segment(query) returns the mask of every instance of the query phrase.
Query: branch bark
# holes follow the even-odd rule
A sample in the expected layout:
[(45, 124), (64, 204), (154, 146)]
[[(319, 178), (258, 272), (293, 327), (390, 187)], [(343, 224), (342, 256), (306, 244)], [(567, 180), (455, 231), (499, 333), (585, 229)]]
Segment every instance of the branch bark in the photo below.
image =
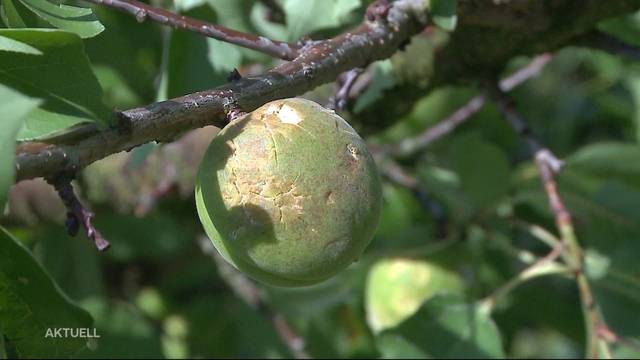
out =
[[(23, 144), (17, 148), (16, 165), (16, 181), (38, 177), (50, 177), (60, 172), (76, 171), (111, 154), (131, 149), (149, 141), (170, 141), (187, 130), (208, 125), (225, 126), (225, 110), (236, 105), (243, 111), (250, 111), (269, 101), (299, 95), (319, 85), (333, 81), (341, 73), (357, 67), (363, 67), (374, 61), (387, 58), (408, 42), (410, 37), (423, 29), (426, 23), (424, 0), (399, 0), (391, 3), (389, 9), (372, 4), (368, 16), (358, 28), (331, 39), (308, 43), (300, 49), (298, 57), (260, 76), (245, 78), (225, 86), (118, 113), (121, 122), (113, 128), (99, 131), (88, 125), (75, 132), (83, 135), (55, 142)], [(630, 12), (640, 8), (640, 2), (628, 0), (556, 0), (551, 9), (534, 2), (495, 2), (491, 0), (468, 0), (459, 2), (459, 25), (447, 47), (437, 54), (435, 75), (432, 86), (465, 79), (485, 79), (499, 71), (507, 60), (517, 55), (546, 52), (570, 44), (604, 18)], [(405, 85), (385, 94), (384, 99), (369, 108), (359, 116), (367, 119), (367, 124), (376, 124), (380, 118), (398, 119), (397, 111), (406, 111), (417, 97), (424, 95), (424, 89)], [(576, 21), (564, 21), (566, 15)], [(500, 35), (511, 34), (502, 41)], [(563, 21), (550, 21), (559, 17)]]
[(115, 127), (100, 131), (96, 130), (85, 131), (80, 139), (75, 138), (55, 144), (29, 143), (18, 146), (16, 158), (16, 181), (38, 177), (50, 177), (61, 172), (76, 171), (111, 154), (132, 149), (144, 143), (152, 141), (169, 141), (188, 130), (209, 125), (223, 127), (226, 123), (226, 114), (230, 109), (239, 107), (242, 111), (251, 111), (269, 101), (295, 96), (332, 81), (342, 72), (358, 67), (363, 67), (374, 61), (390, 57), (401, 45), (425, 26), (426, 18), (423, 0), (400, 0), (392, 3), (385, 16), (371, 21), (365, 19), (361, 25), (355, 29), (331, 39), (309, 43), (300, 50), (300, 55), (290, 62), (281, 65), (257, 77), (246, 77), (221, 87), (117, 113), (120, 121)]

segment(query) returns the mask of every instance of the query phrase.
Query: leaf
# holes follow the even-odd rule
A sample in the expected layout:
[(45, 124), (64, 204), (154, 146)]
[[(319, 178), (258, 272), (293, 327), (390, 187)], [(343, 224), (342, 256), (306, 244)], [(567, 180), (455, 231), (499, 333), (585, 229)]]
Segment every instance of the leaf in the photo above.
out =
[(83, 38), (88, 38), (96, 36), (104, 30), (104, 26), (97, 19), (92, 9), (52, 3), (46, 0), (20, 0), (26, 7), (50, 24), (60, 29), (72, 32)]
[(207, 2), (206, 0), (176, 0), (174, 2), (176, 9), (182, 12), (191, 10), (192, 9), (201, 6)]
[(207, 57), (214, 70), (220, 73), (228, 73), (240, 66), (242, 59), (242, 54), (238, 46), (213, 39), (207, 39), (207, 44), (209, 49)]
[(89, 314), (72, 303), (60, 290), (44, 270), (41, 265), (36, 262), (27, 249), (14, 240), (4, 229), (0, 228), (0, 304), (0, 322), (2, 326), (3, 332), (15, 347), (20, 357), (56, 357), (73, 355), (86, 348), (86, 339), (69, 337), (67, 338), (45, 337), (48, 329), (63, 328), (90, 328), (92, 324), (92, 319)]
[[(232, 45), (223, 44), (216, 40), (202, 37), (193, 36), (185, 32), (172, 32), (170, 41), (167, 71), (167, 97), (174, 97), (215, 87), (226, 82), (227, 72), (221, 69), (238, 66), (238, 49)], [(186, 13), (186, 15), (202, 19), (213, 18), (212, 11), (206, 7), (200, 7)], [(225, 61), (228, 55), (224, 52), (226, 48), (231, 50), (232, 58), (230, 62)]]
[[(198, 358), (291, 358), (289, 354), (269, 320), (241, 301), (236, 297), (223, 294), (197, 294), (181, 304), (181, 312), (190, 329), (199, 329), (199, 331), (189, 331), (187, 336), (190, 346), (191, 357)], [(211, 317), (212, 309), (225, 309), (216, 316)]]
[(35, 48), (29, 45), (19, 41), (14, 40), (10, 38), (4, 36), (0, 36), (0, 51), (6, 51), (15, 52), (34, 55), (41, 55), (42, 52)]
[[(134, 106), (144, 105), (158, 100), (156, 96), (158, 75), (163, 72), (161, 68), (163, 49), (166, 51), (162, 34), (164, 29), (160, 26), (148, 26), (142, 25), (132, 16), (103, 7), (97, 7), (96, 12), (108, 30), (104, 33), (84, 42), (85, 50), (92, 64), (111, 68), (120, 75), (135, 94), (139, 97)], [(105, 101), (109, 107), (122, 109), (131, 108), (118, 103), (112, 103), (108, 102), (111, 98), (108, 87), (104, 89), (106, 96)], [(127, 95), (119, 93), (118, 98)]]
[[(228, 28), (254, 34), (261, 34), (261, 32), (255, 27), (250, 15), (256, 7), (256, 2), (252, 0), (209, 0), (208, 3), (211, 8), (215, 10), (215, 23), (219, 24)], [(211, 39), (209, 39), (209, 52), (208, 57), (216, 70), (220, 70), (229, 71), (239, 66), (243, 56), (252, 61), (271, 61), (269, 57), (259, 52), (223, 42)]]
[(374, 68), (371, 83), (363, 94), (359, 96), (354, 108), (354, 112), (358, 113), (382, 97), (385, 90), (391, 89), (396, 83), (395, 75), (393, 71), (393, 65), (390, 60), (377, 61), (373, 66)]
[(640, 46), (640, 40), (638, 35), (640, 34), (640, 12), (636, 12), (624, 16), (606, 20), (598, 24), (599, 29), (619, 38), (623, 41), (632, 44), (636, 46)]
[(0, 85), (0, 107), (3, 113), (3, 119), (0, 127), (0, 209), (4, 208), (7, 193), (14, 180), (15, 136), (23, 124), (26, 115), (39, 105), (40, 100), (31, 98), (1, 84)]
[(441, 28), (448, 31), (453, 31), (457, 24), (457, 0), (430, 0), (430, 12), (434, 22)]
[(636, 142), (640, 143), (640, 76), (631, 76), (628, 80), (626, 84), (631, 94), (634, 106), (633, 118), (635, 123), (636, 133)]
[[(104, 214), (95, 220), (96, 227), (100, 229), (105, 238), (109, 239), (113, 246), (109, 253), (110, 257), (118, 261), (132, 261), (136, 259), (167, 259), (181, 251), (188, 243), (187, 239), (195, 237), (194, 229), (180, 224), (170, 211), (159, 211), (146, 216), (142, 219), (131, 216), (112, 214)], [(131, 238), (138, 239), (132, 243)]]
[(19, 2), (21, 0), (3, 0), (0, 4), (0, 14), (5, 25), (10, 28), (14, 28), (37, 27), (38, 17)]
[(448, 292), (460, 293), (462, 289), (462, 281), (457, 275), (433, 263), (426, 261), (401, 258), (379, 260), (371, 269), (367, 279), (365, 303), (367, 314), (367, 322), (374, 332), (378, 332), (396, 326), (415, 312), (425, 300), (430, 298), (437, 293)]
[(208, 4), (215, 10), (218, 23), (226, 27), (239, 31), (249, 32), (254, 30), (249, 20), (248, 14), (254, 3), (252, 0), (208, 0)]
[(92, 297), (83, 302), (83, 306), (89, 311), (95, 320), (96, 332), (100, 335), (95, 351), (87, 354), (89, 358), (101, 359), (108, 358), (162, 358), (162, 349), (160, 329), (153, 325), (151, 319), (147, 318), (137, 307), (125, 302), (109, 302), (101, 297)]
[(614, 177), (631, 185), (640, 187), (640, 151), (640, 145), (631, 143), (613, 142), (603, 142), (584, 147), (572, 155), (567, 160), (567, 169), (576, 170), (582, 173), (587, 173), (601, 179), (606, 179)]
[(453, 142), (451, 151), (453, 167), (459, 175), (465, 193), (478, 207), (488, 206), (500, 199), (502, 196), (506, 195), (509, 189), (509, 174), (510, 170), (508, 160), (504, 152), (496, 146), (483, 140), (479, 137), (473, 134), (457, 138)]
[[(608, 324), (618, 335), (640, 337), (640, 315), (635, 311), (640, 305), (640, 270), (637, 266), (637, 255), (640, 251), (640, 244), (637, 240), (640, 236), (640, 215), (637, 211), (637, 207), (640, 202), (640, 191), (616, 181), (608, 181), (601, 186), (592, 197), (594, 208), (581, 218), (582, 223), (578, 230), (579, 239), (587, 245), (587, 275), (593, 280), (594, 294)], [(613, 221), (609, 216), (614, 216), (617, 221)]]
[(41, 98), (43, 102), (41, 106), (29, 113), (25, 124), (17, 136), (20, 141), (50, 135), (76, 124), (89, 121), (106, 125), (110, 118), (110, 112), (102, 102), (102, 91), (96, 78), (92, 71), (81, 40), (77, 35), (65, 31), (45, 29), (0, 29), (0, 35), (28, 45), (43, 53), (39, 56), (20, 53), (0, 52), (0, 83), (33, 98)]
[(465, 303), (461, 297), (450, 295), (438, 295), (426, 301), (414, 315), (396, 327), (382, 332), (377, 339), (378, 348), (385, 358), (410, 358), (414, 357), (423, 358), (431, 357), (440, 358), (499, 358), (504, 357), (500, 335), (494, 323), (488, 314), (479, 310), (477, 305)]
[(269, 15), (271, 11), (268, 7), (261, 2), (256, 2), (251, 12), (250, 16), (253, 27), (255, 28), (257, 33), (262, 34), (271, 39), (286, 40), (288, 33), (286, 27), (282, 24), (270, 21)]
[(349, 15), (360, 6), (361, 0), (309, 0), (305, 1), (293, 0), (284, 0), (283, 7), (286, 16), (287, 26), (289, 34), (289, 40), (296, 41), (303, 35), (309, 34), (315, 31), (339, 26), (345, 24), (349, 19)]

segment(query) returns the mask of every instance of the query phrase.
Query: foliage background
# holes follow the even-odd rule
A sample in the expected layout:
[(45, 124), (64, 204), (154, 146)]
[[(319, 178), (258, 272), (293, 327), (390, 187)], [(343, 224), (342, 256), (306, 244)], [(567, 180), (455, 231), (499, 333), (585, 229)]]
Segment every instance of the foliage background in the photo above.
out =
[[(200, 156), (218, 129), (203, 127), (170, 144), (149, 144), (92, 164), (75, 184), (96, 215), (96, 227), (112, 242), (112, 250), (101, 255), (81, 236), (69, 239), (64, 227), (64, 208), (52, 189), (40, 179), (12, 185), (1, 225), (9, 231), (0, 235), (0, 358), (17, 356), (160, 357), (287, 357), (295, 355), (277, 332), (272, 317), (281, 315), (304, 340), (304, 352), (313, 357), (483, 356), (492, 357), (575, 357), (584, 354), (584, 328), (575, 281), (565, 275), (533, 278), (500, 298), (493, 312), (486, 312), (479, 303), (525, 267), (526, 263), (550, 250), (523, 224), (538, 224), (554, 233), (554, 221), (536, 171), (521, 140), (490, 103), (460, 128), (418, 155), (402, 160), (402, 165), (415, 174), (431, 199), (418, 198), (409, 190), (385, 180), (383, 214), (377, 234), (360, 261), (335, 278), (310, 288), (283, 289), (251, 284), (219, 259), (197, 220), (193, 198), (193, 180)], [(568, 164), (559, 178), (560, 192), (575, 218), (577, 234), (586, 251), (587, 273), (608, 326), (622, 337), (640, 340), (640, 211), (640, 64), (630, 59), (580, 47), (560, 49), (542, 74), (512, 92), (517, 108), (530, 122), (534, 134)], [(15, 116), (1, 122), (2, 132), (22, 140), (49, 134), (87, 119), (109, 121), (108, 109), (125, 109), (223, 84), (230, 70), (238, 68), (243, 75), (260, 73), (275, 62), (264, 55), (189, 33), (169, 30), (96, 6), (94, 19), (80, 11), (65, 24), (25, 10), (47, 8), (40, 0), (2, 0), (4, 27), (16, 27), (7, 10), (12, 4), (21, 11), (26, 26), (54, 26), (78, 33), (81, 37), (62, 31), (10, 33), (0, 27), (0, 109)], [(434, 29), (434, 33), (419, 35), (407, 49), (424, 56), (398, 56), (371, 65), (371, 84), (344, 115), (372, 144), (392, 143), (416, 134), (445, 117), (478, 93), (477, 84), (464, 83), (433, 89), (418, 100), (404, 117), (386, 120), (390, 125), (368, 126), (364, 111), (414, 74), (430, 74), (430, 47), (447, 42), (447, 31)], [(307, 1), (281, 0), (285, 21), (280, 24), (263, 2), (243, 0), (180, 0), (157, 5), (240, 30), (292, 41), (307, 33), (318, 39), (334, 35), (359, 22), (368, 3), (360, 0)], [(600, 28), (632, 42), (640, 38), (640, 13), (601, 23)], [(102, 338), (88, 341), (44, 339), (43, 328), (93, 326)], [(3, 137), (2, 186), (9, 187), (12, 158)], [(304, 96), (325, 103), (335, 90), (330, 84)], [(640, 356), (634, 346), (613, 345), (615, 357)], [(45, 68), (29, 65), (32, 49), (43, 52)], [(527, 58), (512, 59), (504, 75), (527, 63)], [(16, 81), (16, 77), (31, 79), (38, 89)], [(21, 41), (7, 51), (6, 38)], [(441, 207), (436, 216), (427, 209), (435, 203)], [(455, 17), (443, 18), (445, 28)], [(77, 84), (68, 90), (58, 84)]]

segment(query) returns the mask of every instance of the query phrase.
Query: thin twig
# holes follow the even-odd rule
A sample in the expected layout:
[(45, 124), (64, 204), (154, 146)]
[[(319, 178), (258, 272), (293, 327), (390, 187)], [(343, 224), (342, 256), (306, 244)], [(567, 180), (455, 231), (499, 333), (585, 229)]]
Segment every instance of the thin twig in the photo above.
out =
[(611, 353), (608, 343), (600, 337), (601, 329), (607, 328), (605, 323), (601, 316), (590, 286), (584, 271), (584, 254), (575, 234), (572, 218), (559, 194), (555, 177), (562, 168), (563, 162), (558, 159), (547, 149), (541, 146), (540, 142), (533, 136), (524, 118), (516, 111), (512, 100), (496, 86), (491, 93), (496, 104), (504, 117), (525, 140), (533, 153), (535, 162), (552, 211), (555, 217), (557, 227), (562, 243), (565, 247), (565, 251), (562, 251), (561, 256), (574, 272), (580, 296), (587, 335), (587, 341), (585, 353), (588, 358), (597, 359), (601, 352), (605, 354)]
[(554, 248), (560, 244), (561, 244), (561, 240), (557, 238), (554, 234), (550, 232), (542, 226), (535, 224), (531, 224), (527, 222), (518, 219), (514, 219), (514, 224), (518, 226), (522, 227), (528, 231), (533, 237), (539, 240), (551, 248)]
[(333, 97), (329, 101), (328, 107), (337, 110), (344, 110), (349, 102), (351, 90), (356, 81), (363, 71), (363, 69), (359, 68), (355, 68), (344, 73), (338, 77), (337, 85), (338, 89)]
[(258, 51), (272, 56), (286, 60), (291, 60), (298, 56), (297, 46), (289, 43), (270, 39), (264, 37), (229, 29), (225, 27), (189, 17), (179, 15), (165, 9), (159, 8), (134, 0), (84, 0), (89, 2), (109, 7), (126, 13), (135, 17), (138, 22), (142, 22), (148, 19), (167, 26), (193, 32), (222, 41)]
[(548, 254), (536, 261), (500, 287), (491, 294), (481, 301), (481, 308), (489, 313), (493, 311), (498, 301), (504, 297), (518, 286), (529, 280), (542, 276), (565, 273), (569, 273), (571, 269), (554, 261), (561, 256), (563, 250), (563, 246), (557, 246), (551, 250)]
[[(482, 94), (474, 97), (447, 117), (439, 121), (436, 125), (429, 128), (420, 134), (414, 137), (404, 139), (400, 142), (392, 146), (389, 151), (398, 156), (409, 156), (427, 147), (438, 139), (452, 131), (467, 120), (481, 109), (486, 102), (486, 96)], [(546, 53), (536, 57), (525, 66), (502, 80), (499, 85), (501, 90), (507, 92), (526, 81), (538, 75), (544, 67), (552, 58), (551, 54)]]
[(47, 180), (55, 189), (63, 202), (67, 210), (67, 218), (65, 223), (69, 235), (73, 236), (77, 235), (80, 225), (84, 228), (87, 238), (93, 241), (96, 247), (100, 251), (106, 251), (110, 246), (109, 242), (96, 230), (92, 223), (94, 214), (82, 205), (75, 193), (71, 182), (73, 177), (69, 176), (61, 175)]

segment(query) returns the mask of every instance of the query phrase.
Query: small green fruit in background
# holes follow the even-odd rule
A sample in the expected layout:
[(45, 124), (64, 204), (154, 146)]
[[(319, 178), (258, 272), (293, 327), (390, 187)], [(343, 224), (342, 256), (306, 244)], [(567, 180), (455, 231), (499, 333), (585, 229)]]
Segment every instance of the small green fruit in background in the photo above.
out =
[(381, 188), (378, 172), (364, 141), (340, 116), (311, 101), (298, 98), (291, 98), (268, 103), (250, 113), (231, 122), (214, 138), (200, 165), (196, 186), (196, 200), (199, 217), (208, 235), (217, 249), (227, 261), (252, 278), (268, 284), (280, 286), (306, 286), (325, 280), (344, 269), (359, 257), (369, 243), (377, 227), (381, 205)]

